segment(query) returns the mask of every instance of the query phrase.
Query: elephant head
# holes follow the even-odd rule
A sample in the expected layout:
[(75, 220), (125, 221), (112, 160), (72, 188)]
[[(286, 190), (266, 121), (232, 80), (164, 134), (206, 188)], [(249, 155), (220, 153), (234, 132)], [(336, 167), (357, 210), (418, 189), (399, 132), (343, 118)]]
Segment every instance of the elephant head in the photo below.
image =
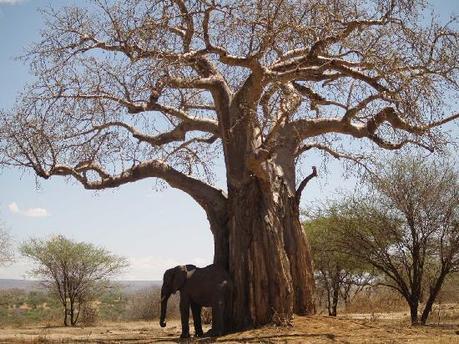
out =
[(187, 279), (190, 275), (190, 271), (187, 270), (187, 266), (177, 266), (177, 267), (169, 269), (164, 273), (163, 284), (161, 290), (161, 303), (160, 324), (161, 328), (166, 326), (165, 317), (166, 319), (167, 303), (170, 295), (181, 289), (184, 285)]

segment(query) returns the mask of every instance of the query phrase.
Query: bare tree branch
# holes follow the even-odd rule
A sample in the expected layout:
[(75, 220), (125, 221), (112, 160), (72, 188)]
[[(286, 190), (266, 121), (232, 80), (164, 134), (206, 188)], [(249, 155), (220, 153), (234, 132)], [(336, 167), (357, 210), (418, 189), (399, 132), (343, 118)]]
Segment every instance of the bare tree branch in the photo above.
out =
[(312, 169), (312, 173), (302, 180), (296, 191), (295, 198), (296, 196), (297, 203), (299, 203), (301, 198), (301, 195), (304, 189), (310, 180), (317, 176), (317, 170), (316, 166), (313, 166)]

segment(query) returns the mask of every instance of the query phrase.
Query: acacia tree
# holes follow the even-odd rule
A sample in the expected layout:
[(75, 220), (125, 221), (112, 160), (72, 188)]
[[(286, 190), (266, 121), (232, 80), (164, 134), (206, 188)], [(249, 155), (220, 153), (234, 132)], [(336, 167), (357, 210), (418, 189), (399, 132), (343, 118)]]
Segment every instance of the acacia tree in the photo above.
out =
[(316, 284), (318, 294), (325, 294), (327, 303), (328, 314), (336, 317), (338, 304), (341, 299), (346, 306), (351, 300), (351, 299), (376, 279), (374, 275), (372, 266), (366, 262), (356, 258), (342, 251), (340, 243), (341, 228), (336, 228), (337, 221), (317, 213), (311, 220), (304, 223), (304, 227), (309, 239), (310, 243), (314, 266)]
[(14, 255), (12, 247), (12, 240), (10, 235), (6, 230), (2, 228), (1, 223), (0, 226), (0, 266), (3, 265), (7, 264), (13, 261), (14, 259)]
[[(214, 239), (214, 262), (228, 269), (235, 285), (229, 326), (239, 328), (269, 322), (274, 313), (287, 317), (313, 312), (313, 271), (307, 241), (299, 219), (299, 200), (304, 187), (297, 169), (299, 159), (314, 148), (338, 158), (347, 157), (360, 162), (361, 156), (339, 149), (339, 138), (361, 139), (383, 149), (397, 149), (408, 144), (417, 144), (432, 149), (441, 142), (434, 128), (459, 116), (443, 112), (446, 99), (457, 96), (458, 36), (451, 23), (442, 26), (433, 21), (426, 27), (421, 22), (424, 1), (382, 0), (247, 1), (177, 0), (93, 0), (84, 5), (43, 11), (47, 22), (40, 41), (25, 54), (37, 79), (19, 96), (16, 108), (4, 114), (0, 128), (3, 141), (1, 156), (6, 164), (33, 169), (39, 177), (70, 176), (89, 189), (111, 188), (146, 178), (157, 178), (188, 194), (205, 210)], [(211, 185), (212, 163), (221, 154), (226, 168), (226, 193)]]
[(64, 310), (64, 325), (76, 326), (83, 306), (96, 297), (109, 286), (109, 279), (118, 274), (128, 266), (127, 259), (112, 254), (106, 250), (87, 243), (70, 240), (62, 236), (57, 236), (48, 240), (31, 239), (21, 245), (20, 250), (23, 255), (33, 260), (36, 266), (31, 272), (32, 275), (42, 279), (42, 283), (55, 295), (61, 303)]
[[(329, 211), (335, 222), (335, 228), (340, 228), (338, 236), (342, 251), (372, 266), (386, 277), (380, 284), (394, 289), (404, 297), (410, 308), (411, 320), (413, 324), (426, 323), (435, 301), (447, 276), (459, 270), (459, 201), (458, 174), (453, 165), (447, 162), (429, 162), (422, 158), (405, 158), (389, 162), (380, 169), (376, 176), (369, 178), (366, 183), (369, 187), (368, 193), (333, 207)], [(421, 301), (425, 304), (419, 320), (419, 310)]]

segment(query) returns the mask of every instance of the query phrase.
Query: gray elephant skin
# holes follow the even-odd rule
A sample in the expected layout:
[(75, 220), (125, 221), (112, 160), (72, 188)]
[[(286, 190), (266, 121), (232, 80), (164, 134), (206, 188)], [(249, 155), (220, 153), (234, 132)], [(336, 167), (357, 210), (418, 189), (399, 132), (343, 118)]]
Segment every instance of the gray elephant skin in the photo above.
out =
[(212, 307), (212, 329), (205, 335), (212, 336), (222, 336), (225, 332), (225, 314), (229, 314), (229, 310), (231, 291), (232, 286), (228, 273), (222, 268), (216, 265), (212, 265), (202, 268), (198, 268), (193, 265), (182, 265), (169, 269), (164, 273), (163, 284), (161, 290), (161, 303), (160, 326), (165, 328), (166, 322), (167, 303), (171, 294), (180, 291), (180, 307), (182, 331), (181, 338), (187, 338), (190, 336), (189, 331), (189, 313), (191, 308), (194, 322), (195, 336), (201, 337), (203, 334), (201, 322), (201, 311), (202, 307)]

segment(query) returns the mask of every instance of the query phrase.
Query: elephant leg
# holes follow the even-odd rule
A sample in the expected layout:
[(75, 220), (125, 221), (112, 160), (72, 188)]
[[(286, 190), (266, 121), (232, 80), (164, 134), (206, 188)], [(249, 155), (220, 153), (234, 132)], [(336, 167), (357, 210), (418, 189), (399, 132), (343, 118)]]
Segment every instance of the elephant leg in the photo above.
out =
[(202, 325), (201, 320), (201, 311), (202, 307), (201, 306), (197, 304), (192, 302), (191, 304), (191, 308), (193, 317), (195, 332), (195, 336), (200, 337), (204, 336), (203, 335)]
[(189, 330), (189, 316), (190, 304), (189, 297), (186, 295), (182, 295), (182, 293), (181, 292), (180, 299), (180, 311), (181, 315), (182, 333), (180, 337), (181, 338), (188, 338), (190, 337)]

